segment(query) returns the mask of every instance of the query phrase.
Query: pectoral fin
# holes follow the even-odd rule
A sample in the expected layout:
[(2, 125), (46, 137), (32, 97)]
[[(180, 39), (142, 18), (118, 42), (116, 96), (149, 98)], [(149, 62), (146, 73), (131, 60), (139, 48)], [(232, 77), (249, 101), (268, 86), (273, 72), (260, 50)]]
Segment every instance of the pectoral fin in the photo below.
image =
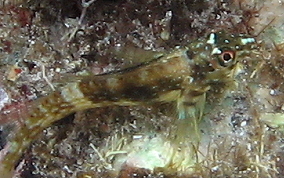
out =
[(177, 118), (178, 118), (175, 123), (175, 130), (173, 133), (175, 134), (175, 138), (179, 145), (189, 141), (192, 142), (197, 142), (201, 139), (200, 138), (199, 124), (202, 118), (204, 109), (206, 95), (205, 91), (199, 95), (193, 96), (192, 94), (192, 90), (191, 92), (187, 92), (187, 95), (185, 95), (179, 98), (176, 105), (177, 107)]

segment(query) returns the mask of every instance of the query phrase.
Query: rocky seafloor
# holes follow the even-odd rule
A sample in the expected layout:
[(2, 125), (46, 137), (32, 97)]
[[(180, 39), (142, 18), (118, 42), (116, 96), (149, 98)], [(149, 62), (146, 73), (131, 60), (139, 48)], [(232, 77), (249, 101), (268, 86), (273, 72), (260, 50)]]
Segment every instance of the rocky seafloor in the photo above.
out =
[(283, 127), (284, 121), (283, 110), (284, 96), (283, 89), (284, 73), (283, 22), (282, 15), (284, 7), (282, 1), (254, 0), (255, 1), (237, 0), (232, 1), (220, 0), (213, 1), (201, 0), (86, 0), (1, 0), (0, 5), (0, 107), (1, 111), (0, 122), (0, 147), (4, 153), (8, 148), (4, 146), (21, 125), (27, 114), (31, 102), (72, 81), (76, 81), (80, 76), (100, 74), (125, 69), (138, 64), (154, 55), (166, 53), (178, 46), (183, 46), (212, 32), (222, 31), (235, 34), (246, 34), (256, 38), (259, 47), (248, 56), (240, 61), (240, 71), (236, 78), (236, 87), (223, 99), (209, 97), (204, 116), (204, 122), (199, 128), (202, 132), (201, 143), (196, 146), (196, 158), (182, 163), (185, 170), (175, 170), (165, 163), (174, 148), (167, 144), (173, 119), (168, 113), (170, 105), (144, 105), (132, 107), (111, 107), (91, 109), (72, 114), (48, 127), (30, 147), (21, 160), (14, 176), (22, 178), (92, 177), (103, 178), (111, 177), (128, 178), (170, 178), (174, 177), (201, 178), (249, 177), (266, 178), (279, 178), (284, 176)]

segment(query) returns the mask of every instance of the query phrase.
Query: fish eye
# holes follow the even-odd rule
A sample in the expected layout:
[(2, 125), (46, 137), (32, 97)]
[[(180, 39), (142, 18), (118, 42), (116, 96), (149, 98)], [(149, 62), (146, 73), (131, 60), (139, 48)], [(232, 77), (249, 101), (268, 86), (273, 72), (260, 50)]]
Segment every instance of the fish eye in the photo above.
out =
[(219, 64), (224, 67), (230, 66), (233, 62), (235, 57), (235, 52), (233, 51), (223, 51), (220, 55), (219, 60)]

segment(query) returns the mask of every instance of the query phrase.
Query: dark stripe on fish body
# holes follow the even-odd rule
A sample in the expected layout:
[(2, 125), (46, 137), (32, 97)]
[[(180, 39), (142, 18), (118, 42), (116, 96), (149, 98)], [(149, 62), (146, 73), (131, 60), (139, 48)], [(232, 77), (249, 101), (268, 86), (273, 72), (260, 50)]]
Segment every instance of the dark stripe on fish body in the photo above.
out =
[(106, 75), (95, 76), (86, 80), (81, 81), (79, 85), (80, 89), (84, 96), (90, 100), (95, 103), (110, 101), (111, 102), (119, 102), (120, 100), (127, 101), (131, 101), (148, 102), (156, 99), (160, 96), (168, 92), (175, 90), (180, 90), (183, 86), (187, 77), (190, 73), (187, 66), (183, 66), (187, 64), (184, 59), (174, 58), (169, 59), (165, 59), (166, 61), (159, 61), (151, 65), (145, 66), (142, 68), (135, 68), (134, 70), (115, 73), (106, 76)]

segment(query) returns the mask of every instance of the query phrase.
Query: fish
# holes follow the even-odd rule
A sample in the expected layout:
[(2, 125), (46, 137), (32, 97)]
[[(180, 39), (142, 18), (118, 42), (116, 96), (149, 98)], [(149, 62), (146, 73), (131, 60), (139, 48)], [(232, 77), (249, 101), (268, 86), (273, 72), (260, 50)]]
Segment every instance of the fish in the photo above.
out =
[(27, 149), (43, 130), (50, 126), (55, 122), (75, 112), (93, 108), (97, 108), (111, 106), (128, 106), (151, 105), (158, 106), (159, 103), (174, 103), (177, 120), (177, 127), (173, 138), (179, 143), (183, 141), (184, 136), (188, 127), (196, 126), (197, 122), (202, 119), (204, 106), (206, 102), (206, 96), (209, 92), (222, 93), (229, 88), (234, 80), (234, 75), (236, 67), (240, 60), (245, 56), (250, 54), (256, 47), (256, 42), (255, 38), (242, 34), (229, 34), (223, 31), (209, 33), (208, 36), (200, 38), (182, 47), (177, 47), (171, 51), (135, 66), (118, 71), (97, 75), (93, 75), (81, 77), (78, 81), (71, 82), (46, 96), (39, 98), (33, 102), (29, 111), (28, 117), (24, 119), (20, 127), (8, 144), (10, 148), (1, 161), (0, 170), (2, 177), (7, 178), (12, 177), (14, 169)]

